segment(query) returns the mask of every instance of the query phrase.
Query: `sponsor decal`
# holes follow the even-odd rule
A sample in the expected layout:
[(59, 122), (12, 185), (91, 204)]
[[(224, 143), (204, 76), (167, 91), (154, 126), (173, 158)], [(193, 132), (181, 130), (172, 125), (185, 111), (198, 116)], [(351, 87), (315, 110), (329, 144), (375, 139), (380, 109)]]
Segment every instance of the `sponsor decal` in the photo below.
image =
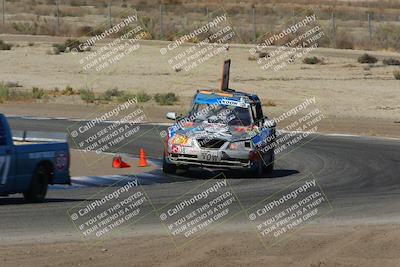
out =
[(55, 152), (37, 152), (33, 153), (29, 153), (28, 157), (30, 158), (28, 159), (32, 159), (49, 158), (53, 158), (55, 156)]
[(225, 105), (238, 107), (247, 108), (249, 107), (249, 104), (245, 102), (246, 101), (242, 98), (241, 97), (240, 101), (235, 100), (231, 99), (223, 98), (219, 100), (220, 104)]
[(57, 169), (57, 170), (61, 170), (65, 169), (68, 164), (68, 157), (66, 153), (64, 152), (58, 152), (56, 156), (55, 165)]

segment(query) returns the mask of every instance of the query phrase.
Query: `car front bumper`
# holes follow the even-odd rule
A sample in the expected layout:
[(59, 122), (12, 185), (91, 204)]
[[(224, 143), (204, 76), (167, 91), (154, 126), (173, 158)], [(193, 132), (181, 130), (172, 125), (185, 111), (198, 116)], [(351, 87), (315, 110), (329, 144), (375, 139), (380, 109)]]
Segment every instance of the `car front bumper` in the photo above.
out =
[(247, 169), (251, 167), (252, 163), (250, 159), (250, 155), (255, 152), (248, 150), (242, 150), (214, 149), (204, 149), (196, 147), (178, 147), (170, 147), (166, 153), (165, 158), (168, 163), (171, 164), (187, 166), (196, 166), (216, 168), (241, 169), (245, 168)]
[(169, 154), (165, 159), (171, 164), (189, 166), (196, 166), (216, 168), (238, 169), (249, 168), (252, 166), (250, 160), (233, 159), (223, 159), (216, 161), (208, 161), (200, 159), (196, 156), (181, 154)]

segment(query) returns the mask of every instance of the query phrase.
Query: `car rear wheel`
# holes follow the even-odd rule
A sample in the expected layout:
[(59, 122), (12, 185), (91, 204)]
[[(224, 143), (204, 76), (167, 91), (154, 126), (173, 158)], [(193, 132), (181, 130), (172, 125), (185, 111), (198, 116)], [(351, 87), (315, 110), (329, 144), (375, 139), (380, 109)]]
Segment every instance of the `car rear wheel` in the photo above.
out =
[(49, 179), (50, 179), (50, 173), (48, 169), (44, 166), (39, 166), (35, 171), (33, 175), (31, 183), (29, 188), (25, 193), (24, 191), (24, 196), (25, 200), (29, 202), (36, 203), (43, 202), (45, 198), (47, 192)]
[(171, 164), (166, 161), (165, 154), (163, 157), (163, 172), (168, 174), (172, 174), (176, 173), (177, 169), (177, 166), (175, 164)]

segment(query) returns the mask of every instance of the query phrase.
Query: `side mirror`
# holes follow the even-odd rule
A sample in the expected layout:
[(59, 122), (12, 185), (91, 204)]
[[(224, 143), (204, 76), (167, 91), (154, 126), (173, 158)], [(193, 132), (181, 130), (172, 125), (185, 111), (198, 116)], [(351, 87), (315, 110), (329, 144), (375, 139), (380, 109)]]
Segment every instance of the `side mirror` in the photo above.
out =
[(276, 122), (274, 120), (270, 120), (266, 118), (265, 117), (264, 123), (264, 127), (269, 128), (275, 128), (276, 126)]
[(176, 113), (174, 112), (169, 112), (166, 114), (166, 118), (172, 120), (176, 120), (177, 116), (176, 118)]

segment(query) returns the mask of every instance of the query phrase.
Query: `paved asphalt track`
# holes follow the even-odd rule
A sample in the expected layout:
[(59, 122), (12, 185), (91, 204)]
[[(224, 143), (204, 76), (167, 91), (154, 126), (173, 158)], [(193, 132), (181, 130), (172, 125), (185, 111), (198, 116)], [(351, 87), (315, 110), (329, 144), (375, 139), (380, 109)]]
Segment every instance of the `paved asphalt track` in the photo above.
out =
[[(285, 188), (291, 183), (305, 176), (314, 176), (332, 206), (324, 208), (332, 212), (313, 222), (330, 223), (382, 223), (399, 222), (400, 215), (400, 141), (393, 139), (341, 136), (311, 135), (291, 152), (278, 154), (274, 172), (268, 177), (256, 179), (239, 172), (225, 172), (232, 189), (243, 206), (238, 215), (230, 220), (233, 224), (245, 221), (247, 217), (243, 211), (269, 196)], [(38, 204), (25, 204), (20, 194), (0, 199), (0, 243), (15, 242), (27, 242), (39, 239), (47, 241), (80, 237), (67, 215), (67, 210), (97, 193), (103, 188), (96, 187), (86, 187), (77, 189), (53, 189), (49, 191), (47, 203)], [(152, 174), (162, 177), (159, 182), (143, 186), (155, 208), (158, 209), (211, 178), (219, 174), (219, 171), (195, 170), (183, 171), (172, 177), (167, 177), (158, 169)], [(142, 146), (148, 155), (159, 163), (162, 153), (162, 141), (159, 134), (166, 126), (141, 125), (141, 137), (131, 140), (117, 152), (136, 154)], [(64, 132), (73, 122), (65, 120), (36, 120), (10, 117), (9, 121), (13, 130)], [(157, 213), (148, 205), (149, 214), (131, 228), (134, 232), (148, 230), (154, 232), (154, 225), (160, 225)], [(73, 142), (69, 141), (73, 148)]]

